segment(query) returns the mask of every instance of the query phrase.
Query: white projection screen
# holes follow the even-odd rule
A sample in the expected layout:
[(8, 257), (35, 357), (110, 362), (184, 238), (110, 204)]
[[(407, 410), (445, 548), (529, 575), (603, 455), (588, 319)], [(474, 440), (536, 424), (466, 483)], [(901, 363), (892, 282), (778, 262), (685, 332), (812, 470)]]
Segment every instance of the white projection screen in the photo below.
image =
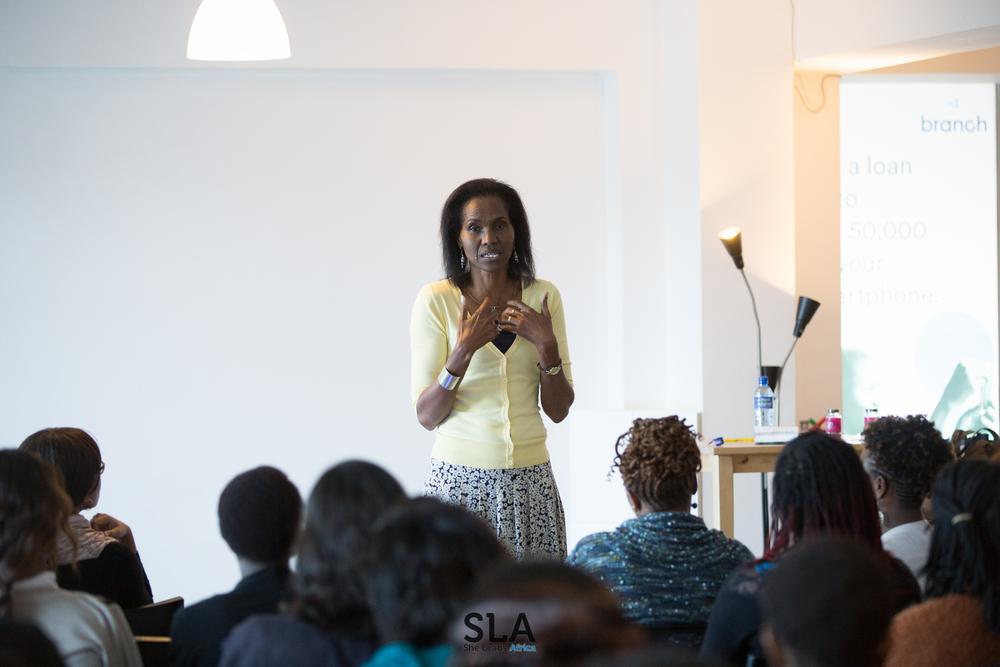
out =
[(997, 427), (998, 328), (996, 82), (867, 80), (843, 81), (841, 90), (841, 270), (843, 396), (845, 433), (859, 433), (866, 407), (878, 406), (881, 415), (925, 414), (948, 436), (957, 428)]

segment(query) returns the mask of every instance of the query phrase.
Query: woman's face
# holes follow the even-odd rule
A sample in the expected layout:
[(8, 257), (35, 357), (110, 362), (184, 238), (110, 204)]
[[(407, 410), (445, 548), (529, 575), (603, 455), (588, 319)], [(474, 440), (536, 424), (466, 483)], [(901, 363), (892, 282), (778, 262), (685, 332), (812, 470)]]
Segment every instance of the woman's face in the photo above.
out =
[(507, 209), (502, 200), (495, 196), (474, 197), (464, 204), (462, 212), (462, 224), (459, 234), (458, 242), (471, 267), (488, 272), (505, 271), (514, 252), (515, 244), (515, 236), (514, 229), (509, 219)]

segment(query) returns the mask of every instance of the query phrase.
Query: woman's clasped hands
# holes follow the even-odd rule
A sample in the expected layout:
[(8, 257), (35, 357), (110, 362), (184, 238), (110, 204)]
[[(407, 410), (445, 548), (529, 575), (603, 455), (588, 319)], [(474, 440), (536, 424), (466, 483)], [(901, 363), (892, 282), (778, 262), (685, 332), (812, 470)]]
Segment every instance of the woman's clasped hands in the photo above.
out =
[(543, 298), (540, 311), (536, 310), (519, 300), (511, 300), (507, 302), (507, 307), (502, 311), (498, 325), (499, 330), (512, 332), (531, 342), (538, 349), (555, 344), (556, 340), (553, 329), (551, 314), (548, 305), (548, 294), (546, 293)]

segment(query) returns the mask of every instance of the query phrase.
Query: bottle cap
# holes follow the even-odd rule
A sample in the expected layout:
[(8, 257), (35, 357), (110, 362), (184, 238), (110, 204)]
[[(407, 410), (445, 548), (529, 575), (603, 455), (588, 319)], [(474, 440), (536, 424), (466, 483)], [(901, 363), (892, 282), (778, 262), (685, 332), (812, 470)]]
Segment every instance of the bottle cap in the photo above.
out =
[(759, 377), (759, 386), (768, 386), (768, 377), (765, 375), (763, 375)]

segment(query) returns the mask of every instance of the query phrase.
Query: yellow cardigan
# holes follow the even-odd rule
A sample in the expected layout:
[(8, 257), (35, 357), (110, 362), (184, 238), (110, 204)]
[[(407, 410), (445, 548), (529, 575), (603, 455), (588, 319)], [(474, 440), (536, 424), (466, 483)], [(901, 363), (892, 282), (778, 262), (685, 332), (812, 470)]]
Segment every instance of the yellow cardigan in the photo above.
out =
[[(531, 343), (518, 336), (505, 355), (491, 343), (475, 352), (465, 375), (456, 389), (457, 395), (452, 411), (437, 427), (432, 457), (453, 464), (482, 468), (518, 468), (540, 464), (550, 460), (545, 444), (546, 431), (541, 418), (539, 404), (540, 375), (537, 351)], [(411, 318), (411, 399), (414, 405), (423, 391), (435, 382), (457, 340), (458, 323), (461, 312), (461, 291), (447, 279), (424, 285), (416, 297)], [(564, 373), (571, 384), (572, 378), (561, 296), (553, 283), (543, 280), (537, 280), (522, 289), (522, 302), (539, 311), (546, 292)]]

